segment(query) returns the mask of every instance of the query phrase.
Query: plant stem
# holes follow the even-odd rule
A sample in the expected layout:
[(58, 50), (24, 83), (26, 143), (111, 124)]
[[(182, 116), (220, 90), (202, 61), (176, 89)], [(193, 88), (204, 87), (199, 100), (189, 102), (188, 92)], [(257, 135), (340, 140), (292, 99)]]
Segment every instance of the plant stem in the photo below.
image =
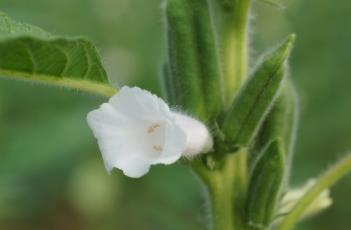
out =
[[(221, 14), (221, 47), (223, 68), (224, 88), (224, 97), (227, 107), (231, 104), (236, 92), (247, 75), (248, 63), (248, 28), (250, 0), (233, 0), (233, 6), (229, 8), (223, 8)], [(225, 163), (222, 173), (222, 183), (226, 185), (230, 184), (231, 188), (230, 200), (224, 201), (231, 206), (232, 229), (242, 229), (243, 224), (242, 205), (245, 195), (246, 186), (247, 162), (247, 156), (246, 151), (240, 151), (240, 152), (226, 156)], [(219, 214), (213, 213), (214, 217)], [(212, 212), (217, 212), (214, 208)]]
[(326, 189), (330, 187), (340, 179), (347, 173), (351, 171), (351, 153), (342, 159), (331, 168), (319, 178), (319, 179), (309, 190), (297, 203), (290, 213), (280, 224), (277, 229), (280, 230), (288, 230), (292, 229), (295, 223), (297, 222), (304, 212), (315, 199)]
[(232, 201), (233, 199), (233, 183), (232, 185), (233, 177), (233, 161), (228, 161), (224, 162), (225, 165), (220, 169), (211, 171), (205, 166), (203, 162), (199, 161), (192, 161), (192, 167), (198, 176), (200, 177), (206, 188), (208, 193), (211, 209), (212, 222), (212, 226), (214, 230), (234, 230), (233, 211)]
[(215, 230), (234, 230), (233, 206), (231, 201), (233, 200), (232, 194), (233, 188), (232, 184), (225, 181), (224, 177), (217, 175), (216, 177), (209, 186), (209, 192), (211, 203), (212, 212), (213, 220), (213, 226)]
[(246, 198), (247, 182), (247, 158), (248, 154), (246, 149), (242, 149), (235, 153), (234, 153), (232, 157), (233, 167), (233, 178), (234, 176), (233, 185), (234, 189), (233, 190), (233, 200), (231, 201), (233, 208), (234, 206), (233, 214), (235, 230), (239, 230), (244, 229), (245, 224), (244, 222), (245, 218), (243, 214), (244, 214), (244, 202)]
[(237, 215), (236, 213), (237, 206), (241, 207), (241, 203), (246, 180), (246, 168), (241, 167), (246, 164), (246, 155), (244, 151), (240, 151), (239, 153), (233, 154), (227, 154), (223, 160), (223, 166), (219, 169), (211, 171), (201, 162), (197, 161), (192, 162), (193, 169), (195, 170), (206, 186), (211, 204), (211, 211), (213, 226), (213, 230), (235, 230), (242, 229), (242, 224), (241, 215)]
[(222, 14), (221, 42), (223, 67), (224, 71), (224, 78), (225, 86), (224, 90), (225, 94), (225, 99), (230, 104), (235, 94), (235, 93), (247, 75), (248, 63), (248, 28), (250, 0), (237, 0), (231, 9), (223, 9)]
[[(216, 230), (239, 230), (244, 229), (242, 209), (245, 196), (247, 176), (247, 155), (246, 150), (241, 150), (234, 154), (226, 154), (222, 160), (223, 165), (219, 169), (209, 170), (202, 161), (193, 161), (192, 166), (205, 184), (207, 188), (210, 201), (213, 220), (213, 228)], [(236, 92), (247, 75), (248, 63), (248, 24), (250, 0), (231, 0), (234, 6), (229, 8), (222, 8), (221, 15), (221, 31), (220, 31), (224, 82), (224, 96), (227, 106), (230, 105)]]

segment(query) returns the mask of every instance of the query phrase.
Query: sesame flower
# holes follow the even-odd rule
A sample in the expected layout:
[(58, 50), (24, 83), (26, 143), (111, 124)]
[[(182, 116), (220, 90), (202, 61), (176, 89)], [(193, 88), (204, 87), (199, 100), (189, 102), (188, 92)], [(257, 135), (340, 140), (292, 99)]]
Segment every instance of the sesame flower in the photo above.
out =
[[(307, 191), (316, 183), (316, 179), (309, 179), (306, 183), (306, 184), (299, 188), (292, 189), (289, 191), (283, 196), (280, 209), (279, 208), (280, 213), (289, 213), (300, 199), (304, 196)], [(306, 218), (314, 215), (317, 214), (332, 205), (332, 200), (330, 196), (330, 190), (326, 189), (315, 199), (305, 211), (303, 214), (302, 218)]]
[(87, 121), (97, 140), (105, 165), (107, 171), (110, 172), (114, 167), (122, 170), (125, 175), (134, 178), (138, 178), (146, 174), (152, 165), (161, 164), (169, 165), (175, 162), (182, 156), (192, 156), (209, 151), (212, 147), (212, 139), (205, 125), (193, 118), (183, 114), (171, 111), (167, 104), (160, 98), (145, 90), (135, 87), (131, 88), (126, 86), (121, 88), (119, 92), (110, 98), (109, 102), (101, 105), (99, 109), (90, 112), (87, 117)]

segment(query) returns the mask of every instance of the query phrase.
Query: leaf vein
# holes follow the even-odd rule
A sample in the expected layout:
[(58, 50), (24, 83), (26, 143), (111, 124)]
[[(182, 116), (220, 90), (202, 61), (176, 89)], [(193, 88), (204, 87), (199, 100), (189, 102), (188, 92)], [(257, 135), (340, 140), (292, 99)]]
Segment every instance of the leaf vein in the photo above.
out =
[(28, 56), (28, 60), (30, 60), (32, 66), (31, 71), (32, 74), (36, 73), (36, 72), (38, 68), (37, 62), (34, 56), (34, 55), (33, 51), (29, 48), (27, 44), (23, 42), (20, 43), (23, 45), (23, 46)]
[(88, 50), (85, 44), (82, 44), (82, 45), (84, 52), (83, 52), (86, 59), (87, 65), (86, 64), (87, 68), (85, 72), (82, 77), (84, 79), (86, 79), (89, 75), (90, 71), (91, 72), (92, 65), (91, 61), (92, 63), (90, 56), (88, 54)]
[(64, 77), (70, 65), (71, 60), (68, 53), (61, 47), (57, 45), (52, 46), (55, 47), (65, 58), (65, 62), (64, 66), (61, 71), (61, 73), (59, 73), (59, 76)]

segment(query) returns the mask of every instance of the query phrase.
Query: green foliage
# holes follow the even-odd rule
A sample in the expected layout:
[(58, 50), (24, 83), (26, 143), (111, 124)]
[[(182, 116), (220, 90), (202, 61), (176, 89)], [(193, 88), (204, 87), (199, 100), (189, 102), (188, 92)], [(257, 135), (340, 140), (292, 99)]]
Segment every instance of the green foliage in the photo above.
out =
[(277, 139), (267, 145), (267, 147), (263, 151), (261, 155), (253, 169), (249, 184), (246, 205), (247, 224), (249, 229), (267, 229), (271, 223), (275, 213), (280, 189), (283, 179), (285, 167), (284, 154), (285, 154), (281, 139)]
[(0, 12), (0, 36), (2, 39), (5, 38), (9, 38), (19, 36), (32, 36), (44, 39), (48, 39), (52, 37), (53, 36), (49, 33), (36, 26), (23, 23), (15, 21), (2, 12)]
[(255, 135), (271, 106), (279, 89), (285, 72), (284, 65), (289, 55), (294, 42), (295, 36), (291, 34), (288, 39), (273, 52), (265, 56), (261, 64), (256, 69), (250, 78), (242, 88), (235, 99), (230, 109), (225, 115), (224, 120), (221, 126), (227, 143), (234, 146), (234, 148), (243, 147), (247, 146)]
[(37, 27), (17, 22), (2, 14), (0, 18), (0, 75), (10, 78), (35, 82), (72, 88), (104, 95), (112, 95), (117, 90), (109, 86), (107, 76), (96, 50), (90, 41), (83, 38), (70, 39), (61, 37), (55, 37)]
[[(84, 105), (86, 101), (77, 99), (77, 95), (68, 93), (62, 94), (38, 87), (36, 91), (17, 82), (1, 81), (0, 88), (0, 146), (2, 167), (0, 197), (2, 205), (0, 212), (0, 229), (22, 228), (27, 229), (38, 229), (64, 225), (68, 228), (93, 227), (76, 212), (70, 216), (71, 204), (66, 201), (66, 182), (72, 175), (71, 171), (82, 165), (81, 159), (74, 159), (91, 150), (90, 142), (86, 144), (87, 131), (81, 118), (94, 105)], [(322, 167), (334, 157), (331, 153), (340, 152), (349, 146), (349, 119), (348, 62), (350, 54), (346, 49), (351, 31), (343, 25), (350, 5), (349, 1), (342, 0), (336, 4), (324, 5), (306, 1), (295, 1), (287, 11), (291, 20), (288, 27), (280, 11), (271, 12), (271, 8), (259, 5), (255, 29), (259, 34), (258, 39), (250, 39), (254, 48), (260, 50), (262, 46), (283, 35), (292, 27), (302, 36), (292, 62), (294, 69), (293, 79), (302, 93), (303, 118), (302, 131), (297, 152), (306, 154), (298, 154), (296, 164), (296, 182)], [(112, 1), (56, 0), (50, 1), (36, 0), (27, 5), (26, 0), (20, 0), (15, 4), (10, 0), (4, 0), (2, 7), (17, 17), (34, 22), (61, 34), (87, 34), (95, 39), (101, 47), (112, 52), (118, 51), (118, 55), (111, 57), (107, 51), (107, 59), (117, 64), (130, 59), (135, 62), (130, 69), (137, 70), (136, 79), (124, 80), (130, 84), (146, 85), (153, 91), (158, 92), (154, 79), (155, 66), (159, 61), (159, 55), (162, 44), (158, 40), (161, 24), (156, 12), (159, 8), (159, 1), (137, 2)], [(98, 229), (141, 229), (204, 229), (205, 221), (198, 221), (189, 217), (195, 214), (187, 210), (195, 210), (198, 216), (205, 215), (199, 190), (188, 173), (184, 173), (184, 168), (167, 168), (151, 174), (146, 179), (136, 184), (123, 178), (123, 195), (134, 199), (123, 199), (113, 206), (122, 210), (114, 210), (106, 215), (104, 220), (99, 219), (99, 223), (115, 222)], [(259, 150), (280, 132), (287, 149), (289, 140), (289, 127), (278, 125), (285, 120), (289, 121), (290, 108), (288, 104), (291, 98), (286, 98), (282, 89), (255, 140)], [(332, 211), (317, 219), (298, 226), (299, 229), (331, 229), (336, 226), (342, 229), (348, 229), (346, 210), (349, 204), (341, 201), (348, 199), (348, 183), (333, 190), (333, 195), (338, 203)], [(35, 27), (19, 23), (9, 30), (8, 23), (15, 23), (6, 16), (6, 20), (1, 19), (0, 39), (25, 38), (43, 41), (54, 39), (50, 34)], [(236, 197), (234, 205), (220, 195), (219, 199), (229, 207), (238, 206)], [(7, 227), (6, 211), (10, 211), (15, 217)], [(122, 14), (117, 10), (126, 10), (127, 6), (133, 8), (133, 14)], [(55, 191), (56, 197), (44, 196), (49, 188)], [(316, 24), (321, 23), (324, 27), (316, 27), (312, 30), (306, 21)], [(229, 164), (237, 164), (228, 158), (236, 158), (237, 154), (226, 156)], [(49, 132), (53, 139), (48, 142), (43, 143)], [(16, 197), (21, 192), (21, 198), (14, 203), (11, 197)], [(238, 58), (236, 48), (228, 51)], [(134, 15), (139, 15), (143, 20), (133, 21)], [(223, 179), (216, 186), (229, 185)], [(42, 100), (39, 106), (34, 106), (38, 97)], [(82, 188), (82, 193), (90, 186), (88, 182)], [(235, 2), (230, 0), (217, 0), (224, 3)], [(329, 34), (340, 34), (334, 40)], [(71, 119), (77, 108), (81, 111)], [(41, 206), (43, 213), (34, 212)], [(28, 214), (28, 219), (23, 220), (24, 213)], [(215, 170), (215, 176), (220, 178), (219, 172)], [(96, 156), (95, 160), (101, 165), (101, 161)], [(19, 174), (15, 178), (10, 176), (14, 173)], [(76, 17), (82, 11), (84, 16)], [(225, 9), (232, 10), (228, 4)], [(120, 47), (124, 49), (121, 56)], [(59, 127), (70, 127), (68, 130)], [(184, 194), (184, 186), (188, 190)], [(163, 174), (170, 170), (168, 175)]]

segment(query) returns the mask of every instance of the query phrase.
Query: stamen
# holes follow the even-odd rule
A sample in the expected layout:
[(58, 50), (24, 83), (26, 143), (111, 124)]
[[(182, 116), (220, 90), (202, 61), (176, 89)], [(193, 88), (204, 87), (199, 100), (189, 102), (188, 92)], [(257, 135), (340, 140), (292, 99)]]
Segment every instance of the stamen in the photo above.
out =
[(161, 125), (159, 124), (155, 124), (151, 126), (150, 126), (147, 131), (147, 133), (150, 133), (148, 134), (155, 132), (156, 129), (161, 127)]
[(163, 148), (161, 145), (153, 145), (153, 149), (160, 152), (164, 149)]

